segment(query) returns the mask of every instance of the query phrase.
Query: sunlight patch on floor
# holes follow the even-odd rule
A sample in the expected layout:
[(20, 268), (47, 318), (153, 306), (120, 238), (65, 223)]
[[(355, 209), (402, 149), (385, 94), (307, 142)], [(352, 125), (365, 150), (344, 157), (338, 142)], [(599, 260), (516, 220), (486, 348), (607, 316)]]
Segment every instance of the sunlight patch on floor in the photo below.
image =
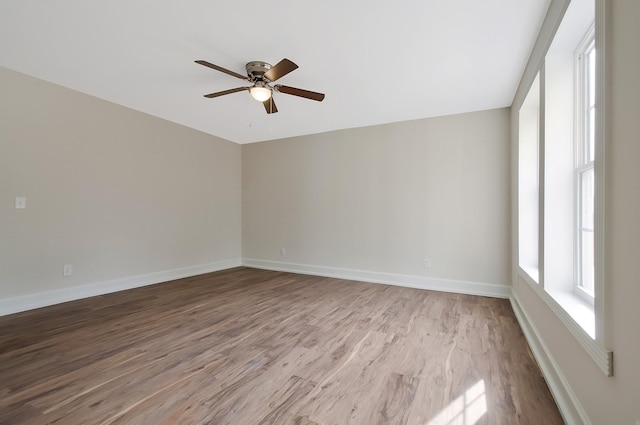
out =
[(424, 425), (474, 425), (487, 411), (487, 407), (484, 380), (480, 380), (447, 406), (435, 417)]

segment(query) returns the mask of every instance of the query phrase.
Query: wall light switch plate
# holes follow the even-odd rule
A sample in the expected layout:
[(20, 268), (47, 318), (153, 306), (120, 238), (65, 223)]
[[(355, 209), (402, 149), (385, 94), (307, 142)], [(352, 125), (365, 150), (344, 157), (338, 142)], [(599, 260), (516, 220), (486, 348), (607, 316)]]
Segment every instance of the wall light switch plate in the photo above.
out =
[(72, 264), (66, 264), (68, 265), (64, 265), (63, 272), (63, 276), (68, 276), (72, 275), (73, 271), (73, 267)]
[(26, 197), (16, 197), (15, 200), (15, 208), (18, 209), (25, 209), (26, 207)]

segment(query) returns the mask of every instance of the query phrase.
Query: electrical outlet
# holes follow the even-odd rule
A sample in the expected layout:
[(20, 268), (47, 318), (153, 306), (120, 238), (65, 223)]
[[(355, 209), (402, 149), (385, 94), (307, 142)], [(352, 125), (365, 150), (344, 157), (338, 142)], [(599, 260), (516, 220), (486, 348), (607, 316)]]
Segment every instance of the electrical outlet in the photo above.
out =
[(73, 267), (72, 264), (66, 264), (68, 265), (64, 265), (63, 272), (63, 276), (68, 276), (72, 275), (73, 271)]
[(15, 200), (15, 208), (18, 209), (25, 209), (26, 207), (26, 197), (16, 197)]
[(431, 259), (427, 258), (424, 258), (423, 263), (423, 267), (427, 269), (431, 268)]
[(280, 255), (282, 256), (286, 256), (286, 249), (284, 248), (280, 248)]

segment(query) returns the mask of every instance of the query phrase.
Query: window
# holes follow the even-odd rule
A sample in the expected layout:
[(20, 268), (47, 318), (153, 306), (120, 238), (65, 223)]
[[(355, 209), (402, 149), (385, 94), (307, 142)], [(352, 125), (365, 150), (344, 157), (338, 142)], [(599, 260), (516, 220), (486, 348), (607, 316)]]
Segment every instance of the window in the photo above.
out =
[(559, 20), (554, 32), (538, 40), (537, 46), (548, 44), (532, 55), (522, 82), (531, 81), (531, 85), (520, 87), (513, 104), (519, 113), (515, 117), (518, 155), (513, 159), (517, 169), (517, 230), (516, 241), (518, 265), (514, 291), (516, 301), (521, 292), (520, 285), (527, 284), (540, 298), (566, 327), (606, 375), (613, 375), (612, 352), (606, 348), (604, 288), (604, 196), (605, 114), (603, 109), (605, 92), (605, 0), (572, 0), (565, 2), (567, 9), (557, 12)]
[(595, 130), (595, 98), (596, 66), (594, 27), (594, 7), (590, 0), (579, 0), (570, 6), (545, 56), (541, 77), (541, 86), (544, 94), (541, 106), (544, 116), (541, 127), (544, 135), (541, 139), (543, 160), (541, 167), (542, 183), (540, 214), (543, 218), (541, 227), (542, 243), (541, 255), (543, 259), (540, 282), (545, 293), (553, 299), (591, 339), (595, 339), (596, 332), (595, 313), (595, 220)]
[(594, 300), (595, 266), (594, 255), (594, 199), (595, 175), (594, 171), (595, 157), (595, 121), (596, 109), (595, 96), (596, 54), (593, 27), (587, 33), (576, 53), (576, 132), (576, 160), (575, 175), (576, 213), (576, 268), (575, 293), (593, 304)]
[(519, 266), (530, 278), (534, 283), (539, 283), (539, 156), (539, 135), (540, 115), (539, 106), (540, 102), (539, 75), (535, 79), (519, 112), (519, 242)]

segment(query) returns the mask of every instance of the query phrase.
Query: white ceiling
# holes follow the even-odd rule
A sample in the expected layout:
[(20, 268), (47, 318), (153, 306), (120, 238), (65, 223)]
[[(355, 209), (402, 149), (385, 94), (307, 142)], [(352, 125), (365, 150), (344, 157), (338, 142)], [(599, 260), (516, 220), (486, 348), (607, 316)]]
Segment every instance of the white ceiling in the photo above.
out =
[[(42, 79), (239, 143), (247, 143), (335, 130), (509, 106), (550, 0), (348, 0), (305, 1), (301, 0), (218, 0), (110, 0), (1, 0), (0, 5), (0, 65)], [(274, 64), (285, 57), (300, 66), (277, 83), (327, 93), (322, 103), (278, 93), (274, 96), (280, 113), (269, 115), (246, 91), (208, 100), (201, 95), (244, 85), (243, 81), (194, 63), (195, 59), (203, 59), (242, 74), (247, 61), (260, 60)]]

